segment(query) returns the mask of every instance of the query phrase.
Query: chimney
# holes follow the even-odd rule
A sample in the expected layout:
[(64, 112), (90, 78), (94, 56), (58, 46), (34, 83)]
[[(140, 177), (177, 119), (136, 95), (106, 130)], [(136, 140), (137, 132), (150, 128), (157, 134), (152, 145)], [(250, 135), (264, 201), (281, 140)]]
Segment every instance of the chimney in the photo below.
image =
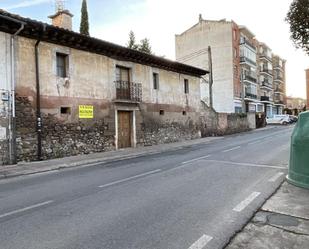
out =
[(199, 14), (199, 22), (201, 23), (203, 19), (202, 16), (202, 14)]
[(48, 17), (52, 19), (52, 25), (62, 28), (72, 31), (72, 20), (73, 14), (70, 13), (69, 10), (58, 10), (56, 14), (55, 14)]
[(306, 80), (307, 94), (307, 102), (306, 109), (309, 110), (309, 68), (307, 69), (306, 70)]

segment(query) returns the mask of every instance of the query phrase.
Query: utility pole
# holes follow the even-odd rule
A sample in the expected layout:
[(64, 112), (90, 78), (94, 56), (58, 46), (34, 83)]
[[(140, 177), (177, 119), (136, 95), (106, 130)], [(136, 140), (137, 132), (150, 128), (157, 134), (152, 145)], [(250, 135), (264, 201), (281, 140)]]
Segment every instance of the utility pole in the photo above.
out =
[(212, 47), (208, 46), (208, 60), (209, 76), (209, 99), (210, 107), (213, 108), (213, 93), (212, 89), (213, 83), (213, 78), (212, 61), (212, 55), (211, 48)]

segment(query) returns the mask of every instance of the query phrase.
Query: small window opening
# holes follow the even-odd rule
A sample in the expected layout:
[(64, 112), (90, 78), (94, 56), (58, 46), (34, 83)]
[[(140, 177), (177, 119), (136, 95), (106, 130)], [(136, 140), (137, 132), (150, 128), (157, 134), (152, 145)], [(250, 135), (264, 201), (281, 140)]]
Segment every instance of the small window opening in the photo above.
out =
[(153, 73), (153, 89), (158, 90), (159, 88), (159, 74), (157, 73)]
[(60, 109), (60, 113), (63, 114), (67, 114), (67, 115), (71, 114), (71, 108), (69, 107), (61, 107)]
[(159, 113), (160, 115), (164, 115), (164, 110), (160, 110)]
[(56, 53), (57, 72), (57, 76), (64, 78), (67, 77), (67, 71), (68, 59), (68, 55), (60, 53)]
[(182, 113), (184, 116), (187, 115), (186, 111), (183, 111)]
[(189, 93), (189, 83), (188, 79), (184, 79), (184, 92), (185, 94)]

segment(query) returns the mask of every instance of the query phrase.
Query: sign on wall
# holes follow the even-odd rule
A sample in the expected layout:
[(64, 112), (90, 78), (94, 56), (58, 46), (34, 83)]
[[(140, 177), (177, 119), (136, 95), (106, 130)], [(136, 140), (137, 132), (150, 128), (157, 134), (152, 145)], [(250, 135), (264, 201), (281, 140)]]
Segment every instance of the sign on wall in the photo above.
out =
[(79, 118), (84, 119), (82, 118), (86, 119), (90, 119), (93, 118), (94, 114), (93, 116), (93, 106), (91, 105), (79, 105)]
[(7, 136), (6, 132), (6, 128), (4, 127), (0, 127), (0, 140), (6, 140), (7, 137), (5, 136)]

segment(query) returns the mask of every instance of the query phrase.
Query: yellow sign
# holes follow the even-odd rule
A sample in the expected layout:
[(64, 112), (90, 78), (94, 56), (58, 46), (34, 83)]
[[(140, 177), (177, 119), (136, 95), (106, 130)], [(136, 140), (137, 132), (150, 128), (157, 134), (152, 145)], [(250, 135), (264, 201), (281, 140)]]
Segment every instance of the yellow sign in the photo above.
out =
[(94, 114), (93, 116), (93, 106), (91, 105), (79, 105), (79, 118), (81, 118), (81, 119), (83, 118), (85, 119), (90, 118), (88, 119), (93, 118)]

